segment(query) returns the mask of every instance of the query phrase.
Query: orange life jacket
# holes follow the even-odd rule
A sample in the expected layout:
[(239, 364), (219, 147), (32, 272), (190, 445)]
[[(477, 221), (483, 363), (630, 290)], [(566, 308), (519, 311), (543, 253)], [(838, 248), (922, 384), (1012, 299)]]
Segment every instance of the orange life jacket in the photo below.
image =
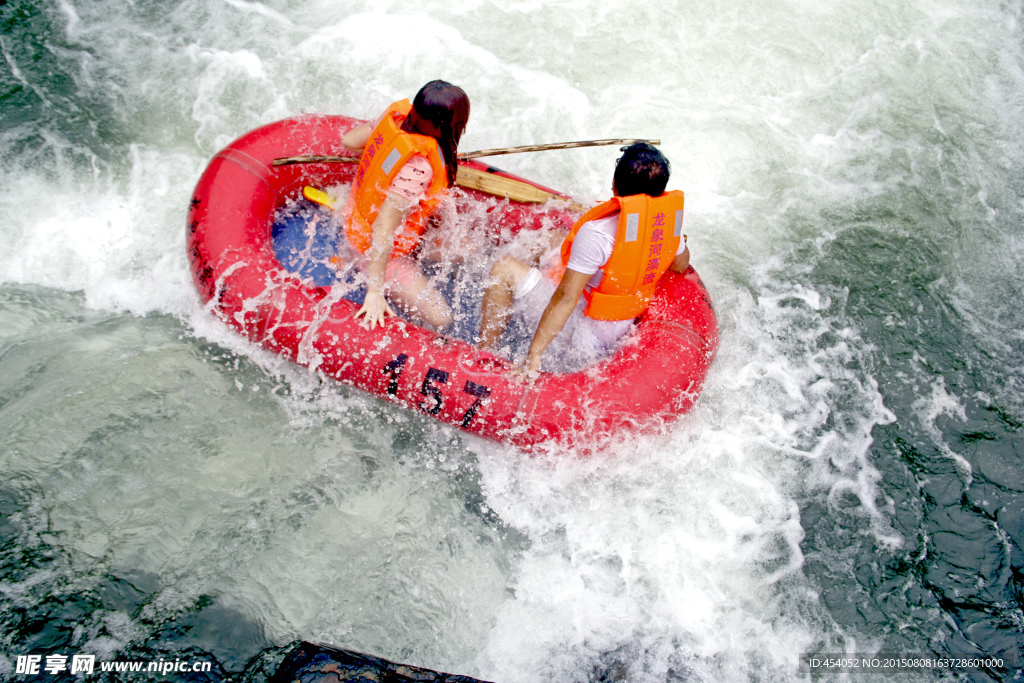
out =
[(346, 235), (353, 247), (365, 254), (372, 242), (372, 228), (392, 181), (410, 157), (416, 154), (424, 156), (431, 164), (432, 178), (427, 189), (427, 198), (411, 211), (404, 223), (396, 229), (391, 257), (400, 256), (410, 253), (418, 244), (429, 216), (436, 208), (447, 189), (447, 177), (445, 163), (434, 137), (408, 133), (399, 128), (412, 109), (408, 99), (391, 104), (372, 131), (360, 160), (345, 209)]
[(579, 229), (587, 222), (606, 217), (618, 211), (619, 216), (615, 242), (609, 259), (602, 268), (603, 276), (597, 287), (584, 292), (587, 302), (585, 313), (590, 318), (601, 320), (627, 320), (639, 316), (646, 308), (654, 293), (658, 281), (674, 260), (681, 240), (684, 203), (684, 192), (674, 190), (657, 197), (642, 194), (625, 197), (614, 197), (588, 211), (575, 223), (562, 245), (562, 263), (568, 264), (572, 243)]

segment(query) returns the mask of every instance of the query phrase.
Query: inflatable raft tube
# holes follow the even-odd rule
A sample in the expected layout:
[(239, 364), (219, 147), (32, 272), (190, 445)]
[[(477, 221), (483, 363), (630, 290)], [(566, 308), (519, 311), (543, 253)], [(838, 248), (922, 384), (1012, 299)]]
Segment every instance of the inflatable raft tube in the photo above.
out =
[[(364, 121), (341, 116), (305, 115), (268, 124), (242, 136), (213, 157), (194, 190), (187, 216), (187, 248), (195, 287), (211, 312), (252, 341), (330, 377), (466, 431), (528, 450), (544, 442), (567, 446), (596, 445), (629, 432), (656, 427), (681, 417), (697, 400), (718, 345), (717, 320), (708, 294), (696, 271), (665, 274), (647, 311), (638, 319), (636, 331), (611, 357), (586, 371), (564, 374), (544, 373), (530, 386), (511, 379), (509, 361), (400, 319), (390, 318), (383, 328), (364, 330), (353, 317), (359, 306), (347, 300), (331, 300), (329, 291), (286, 270), (275, 256), (270, 239), (274, 212), (299, 197), (303, 186), (326, 187), (351, 181), (356, 164), (314, 163), (273, 166), (275, 157), (337, 154), (343, 133)], [(568, 227), (576, 217), (559, 202), (536, 204), (495, 198), (478, 190), (462, 188), (457, 199), (461, 211), (473, 203), (487, 202), (488, 225), (505, 236), (556, 221)], [(472, 172), (476, 178), (514, 179), (538, 189), (540, 196), (561, 196), (553, 190), (474, 161), (460, 163), (460, 172)]]

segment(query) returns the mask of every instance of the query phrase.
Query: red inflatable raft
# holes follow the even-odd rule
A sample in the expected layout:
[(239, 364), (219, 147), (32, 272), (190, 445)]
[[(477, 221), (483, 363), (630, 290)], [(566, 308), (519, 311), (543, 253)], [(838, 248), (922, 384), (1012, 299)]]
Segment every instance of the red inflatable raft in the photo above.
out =
[[(637, 329), (613, 356), (587, 371), (568, 374), (545, 373), (531, 386), (511, 380), (509, 362), (400, 319), (389, 318), (385, 327), (366, 331), (352, 318), (358, 307), (346, 299), (331, 302), (328, 293), (282, 268), (271, 245), (271, 225), (276, 209), (299, 196), (304, 185), (324, 187), (350, 181), (356, 164), (316, 163), (272, 166), (275, 157), (338, 154), (342, 133), (363, 122), (345, 117), (305, 115), (269, 124), (242, 136), (214, 157), (196, 186), (187, 215), (188, 253), (195, 284), (202, 298), (220, 318), (254, 342), (338, 380), (473, 433), (526, 448), (548, 440), (566, 445), (596, 442), (675, 419), (693, 406), (717, 349), (717, 322), (706, 288), (692, 267), (684, 276), (667, 271), (648, 310), (639, 319)], [(535, 230), (546, 216), (571, 225), (572, 216), (560, 209), (493, 198), (477, 190), (460, 189), (459, 204), (489, 201), (493, 225)], [(502, 178), (515, 177), (471, 160), (463, 166)], [(518, 179), (548, 193), (547, 188)]]

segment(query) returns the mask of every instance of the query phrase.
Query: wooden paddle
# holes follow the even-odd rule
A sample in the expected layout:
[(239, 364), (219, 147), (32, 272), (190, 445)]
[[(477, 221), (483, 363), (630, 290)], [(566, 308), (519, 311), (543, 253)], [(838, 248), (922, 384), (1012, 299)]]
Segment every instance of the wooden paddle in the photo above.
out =
[[(458, 155), (458, 159), (467, 160), (481, 157), (530, 152), (578, 148), (594, 146), (621, 145), (629, 145), (643, 142), (654, 145), (660, 144), (660, 140), (626, 139), (606, 139), (597, 140), (569, 142), (480, 150)], [(273, 166), (278, 166), (299, 163), (354, 163), (359, 161), (359, 157), (341, 156), (307, 156), (277, 158), (273, 160)]]
[[(517, 202), (540, 204), (554, 198), (565, 199), (524, 182), (460, 165), (457, 172), (456, 184), (462, 187), (479, 191), (493, 196), (504, 197)], [(459, 160), (467, 160), (481, 157), (517, 153), (609, 145), (629, 145), (641, 142), (655, 145), (660, 144), (660, 140), (618, 139), (582, 141), (482, 150), (459, 155)], [(337, 156), (297, 156), (274, 159), (273, 165), (278, 166), (299, 163), (355, 163), (359, 161), (359, 157)], [(311, 191), (307, 198), (327, 206), (331, 205), (326, 200), (326, 194), (308, 186), (304, 191)], [(572, 209), (583, 210), (582, 206), (572, 202)]]
[[(553, 198), (568, 201), (571, 209), (583, 211), (584, 207), (555, 194), (544, 191), (528, 183), (471, 168), (460, 166), (457, 175), (456, 184), (462, 187), (479, 191), (486, 194), (519, 202), (541, 204)], [(304, 198), (334, 209), (334, 200), (326, 192), (306, 185), (303, 190)]]
[(489, 156), (541, 151), (568, 149), (597, 146), (622, 145), (630, 145), (638, 143), (645, 143), (653, 145), (659, 145), (661, 140), (627, 139), (606, 139), (597, 140), (555, 143), (537, 145), (479, 150), (458, 155), (459, 160), (466, 160)]

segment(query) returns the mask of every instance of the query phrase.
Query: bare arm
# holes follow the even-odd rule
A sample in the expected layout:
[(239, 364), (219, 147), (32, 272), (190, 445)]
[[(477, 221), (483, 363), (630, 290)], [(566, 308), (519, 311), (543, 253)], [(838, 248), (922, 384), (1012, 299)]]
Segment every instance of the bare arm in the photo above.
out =
[[(561, 331), (578, 302), (591, 275), (567, 269), (542, 316), (534, 336), (525, 362), (519, 374), (527, 379), (531, 379), (538, 374), (543, 353)], [(689, 265), (690, 254), (687, 246), (683, 252), (677, 255), (669, 268), (678, 273), (685, 273)]]
[(359, 152), (362, 151), (369, 139), (372, 129), (371, 125), (368, 123), (356, 127), (345, 133), (342, 138), (342, 143), (344, 147), (350, 150)]
[(372, 227), (372, 243), (366, 254), (369, 260), (367, 268), (367, 292), (363, 305), (354, 316), (366, 315), (362, 326), (372, 330), (378, 323), (383, 327), (386, 314), (395, 315), (384, 296), (385, 272), (392, 249), (395, 231), (404, 219), (406, 212), (396, 207), (389, 197), (382, 206)]
[(562, 330), (577, 304), (591, 275), (567, 269), (542, 316), (534, 336), (525, 362), (520, 374), (528, 379), (535, 377), (539, 371), (543, 354), (546, 349)]

